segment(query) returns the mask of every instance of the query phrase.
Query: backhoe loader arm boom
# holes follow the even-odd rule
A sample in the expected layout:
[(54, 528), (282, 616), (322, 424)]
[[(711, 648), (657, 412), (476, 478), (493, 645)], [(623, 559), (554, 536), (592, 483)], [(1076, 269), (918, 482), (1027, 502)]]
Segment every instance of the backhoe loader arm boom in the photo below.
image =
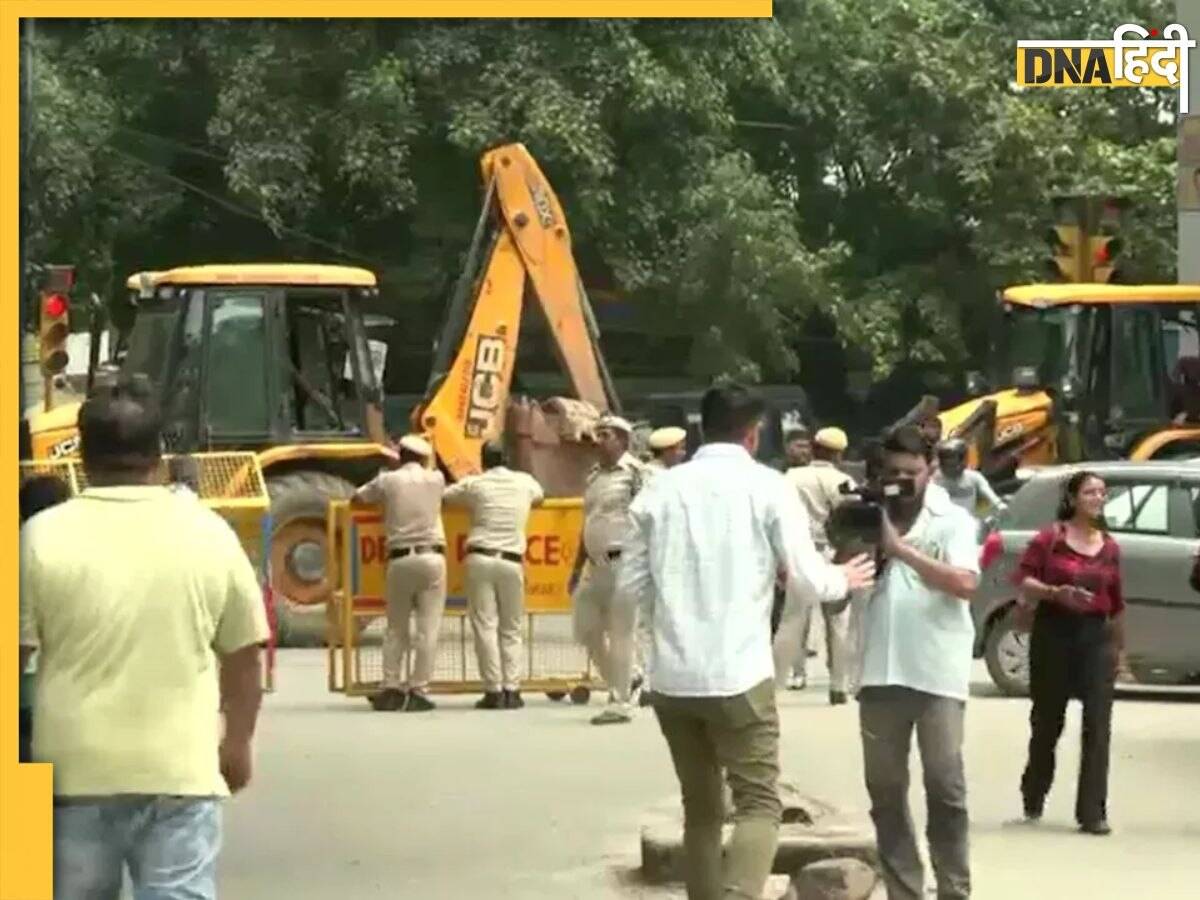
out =
[(454, 479), (479, 471), (481, 444), (502, 432), (519, 340), (526, 282), (536, 296), (557, 354), (575, 396), (605, 411), (619, 411), (618, 400), (599, 348), (598, 329), (571, 250), (571, 239), (561, 205), (539, 167), (523, 145), (512, 143), (487, 152), (480, 161), (486, 190), (483, 213), (473, 241), (467, 267), (451, 302), (438, 344), (425, 399), (415, 412), (413, 426), (431, 435), (437, 455)]

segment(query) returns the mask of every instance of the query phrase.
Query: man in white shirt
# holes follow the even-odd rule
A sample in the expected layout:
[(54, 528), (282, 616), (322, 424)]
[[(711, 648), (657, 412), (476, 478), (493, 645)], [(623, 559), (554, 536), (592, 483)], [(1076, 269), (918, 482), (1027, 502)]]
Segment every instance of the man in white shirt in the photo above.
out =
[(961, 439), (955, 438), (942, 442), (937, 449), (938, 471), (933, 475), (932, 482), (943, 488), (953, 502), (975, 517), (978, 513), (981, 499), (988, 504), (989, 511), (1002, 512), (1008, 507), (995, 492), (985, 477), (980, 472), (967, 468), (967, 444)]
[[(758, 397), (738, 384), (710, 388), (701, 403), (705, 444), (690, 461), (657, 475), (630, 507), (633, 528), (626, 539), (618, 575), (618, 590), (638, 599), (640, 615), (650, 637), (647, 678), (653, 703), (683, 791), (688, 898), (759, 898), (773, 863), (782, 808), (779, 793), (778, 721), (769, 622), (777, 567), (817, 600), (833, 600), (872, 581), (874, 566), (865, 556), (839, 567), (827, 562), (816, 550), (800, 500), (781, 474), (754, 461), (764, 407)], [(726, 772), (736, 810), (734, 836), (723, 863), (721, 840), (724, 811), (722, 769)]]
[(939, 899), (956, 900), (970, 895), (967, 807), (962, 751), (965, 702), (968, 695), (974, 631), (968, 601), (978, 585), (979, 560), (975, 522), (942, 489), (930, 484), (931, 448), (917, 428), (904, 427), (890, 434), (883, 444), (882, 478), (887, 482), (913, 482), (913, 496), (890, 504), (883, 523), (881, 548), (887, 560), (869, 598), (862, 625), (865, 649), (859, 697), (865, 776), (889, 900), (920, 900), (924, 890), (924, 875), (907, 803), (911, 736), (916, 729), (928, 806), (927, 832)]

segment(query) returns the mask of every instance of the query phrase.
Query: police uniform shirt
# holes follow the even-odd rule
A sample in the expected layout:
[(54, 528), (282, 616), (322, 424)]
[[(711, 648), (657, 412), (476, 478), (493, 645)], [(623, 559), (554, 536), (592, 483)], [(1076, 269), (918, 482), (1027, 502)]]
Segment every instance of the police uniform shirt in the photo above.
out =
[(526, 548), (526, 529), (531, 506), (542, 501), (544, 492), (540, 484), (529, 474), (498, 466), (479, 475), (466, 478), (446, 490), (444, 499), (447, 504), (458, 504), (469, 508), (471, 513), (471, 526), (467, 542), (468, 547), (475, 547), (524, 555)]
[(395, 470), (382, 472), (356, 492), (355, 498), (363, 502), (383, 505), (389, 551), (412, 546), (445, 545), (445, 537), (441, 514), (442, 499), (445, 486), (444, 478), (440, 471), (426, 468), (416, 462), (409, 462)]
[(790, 468), (786, 475), (788, 482), (795, 487), (808, 513), (814, 541), (818, 547), (827, 547), (829, 542), (826, 529), (829, 518), (835, 508), (843, 502), (844, 496), (839, 490), (841, 485), (848, 484), (853, 487), (854, 481), (830, 462), (823, 460), (814, 460), (810, 465)]
[(611, 469), (597, 465), (589, 473), (584, 494), (584, 545), (589, 558), (599, 562), (606, 561), (610, 551), (619, 549), (632, 524), (629, 515), (629, 506), (644, 482), (648, 479), (647, 466), (626, 452)]

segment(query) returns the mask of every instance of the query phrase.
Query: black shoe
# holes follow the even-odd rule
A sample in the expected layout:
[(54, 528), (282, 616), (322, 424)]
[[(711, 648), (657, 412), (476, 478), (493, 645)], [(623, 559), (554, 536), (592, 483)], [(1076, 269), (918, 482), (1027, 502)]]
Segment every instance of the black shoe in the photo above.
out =
[(1038, 821), (1042, 818), (1044, 810), (1044, 799), (1035, 799), (1027, 797), (1023, 801), (1024, 818), (1029, 821)]
[(847, 693), (840, 691), (830, 691), (829, 696), (830, 705), (843, 705), (848, 702)]
[(1108, 822), (1104, 819), (1080, 824), (1080, 831), (1087, 834), (1102, 836), (1106, 836), (1112, 834), (1112, 829)]
[(498, 691), (492, 692), (490, 691), (485, 693), (481, 699), (475, 703), (475, 708), (483, 710), (494, 710), (507, 708), (507, 692), (503, 693)]
[(370, 697), (370, 704), (375, 711), (397, 711), (404, 708), (406, 697), (405, 692), (392, 688), (388, 688)]
[(414, 691), (409, 693), (404, 708), (404, 712), (421, 712), (430, 711), (436, 709), (436, 705), (423, 694)]
[(505, 690), (503, 694), (503, 700), (504, 708), (509, 709), (519, 709), (524, 708), (525, 704), (522, 698), (519, 690)]

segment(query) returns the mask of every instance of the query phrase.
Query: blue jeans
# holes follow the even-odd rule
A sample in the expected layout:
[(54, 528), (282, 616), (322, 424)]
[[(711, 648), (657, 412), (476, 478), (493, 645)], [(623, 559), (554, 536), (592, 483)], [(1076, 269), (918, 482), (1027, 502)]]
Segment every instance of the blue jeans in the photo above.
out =
[(216, 900), (216, 866), (221, 836), (220, 800), (216, 798), (157, 795), (124, 795), (92, 798), (56, 798), (54, 812), (54, 871), (56, 900), (117, 900), (121, 891), (123, 868), (128, 867), (136, 900)]

